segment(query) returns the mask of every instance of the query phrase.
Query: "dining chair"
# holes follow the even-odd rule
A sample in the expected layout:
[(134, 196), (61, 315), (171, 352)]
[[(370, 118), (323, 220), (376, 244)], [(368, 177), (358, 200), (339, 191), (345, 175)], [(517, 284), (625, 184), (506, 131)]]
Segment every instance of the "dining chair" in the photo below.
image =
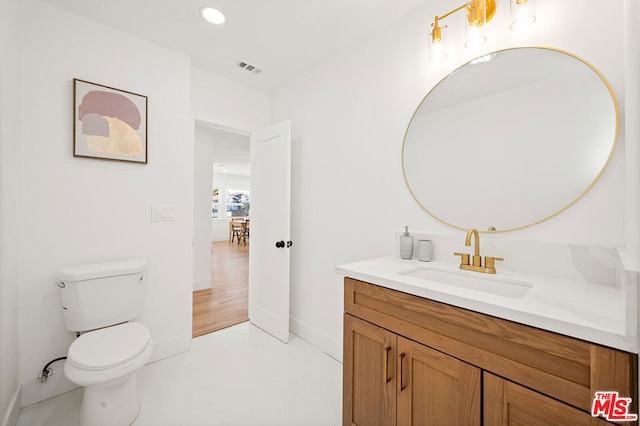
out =
[(240, 244), (240, 240), (244, 238), (244, 222), (233, 221), (231, 222), (230, 222), (232, 237), (230, 242), (233, 243), (236, 238), (239, 245)]
[(250, 236), (250, 220), (248, 219), (247, 218), (243, 224), (243, 240), (245, 245), (246, 245), (246, 241)]

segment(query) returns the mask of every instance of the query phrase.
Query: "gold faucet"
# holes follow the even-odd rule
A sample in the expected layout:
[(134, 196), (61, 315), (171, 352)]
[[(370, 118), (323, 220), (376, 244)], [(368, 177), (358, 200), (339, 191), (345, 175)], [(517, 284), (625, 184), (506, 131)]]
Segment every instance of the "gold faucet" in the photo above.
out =
[(472, 228), (467, 233), (465, 244), (467, 246), (471, 246), (471, 238), (475, 236), (474, 254), (472, 258), (469, 254), (454, 252), (454, 255), (461, 256), (461, 260), (460, 269), (469, 270), (483, 273), (494, 274), (496, 273), (495, 265), (495, 261), (503, 261), (504, 259), (500, 257), (493, 257), (485, 256), (484, 268), (482, 264), (482, 258), (480, 254), (480, 239), (478, 231)]

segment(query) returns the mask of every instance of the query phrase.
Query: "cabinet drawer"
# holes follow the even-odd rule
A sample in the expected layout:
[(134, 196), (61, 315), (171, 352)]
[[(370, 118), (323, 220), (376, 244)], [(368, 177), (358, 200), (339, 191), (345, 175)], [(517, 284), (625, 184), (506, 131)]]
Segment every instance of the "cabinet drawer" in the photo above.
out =
[(588, 413), (568, 406), (560, 402), (514, 383), (485, 372), (483, 380), (483, 424), (488, 425), (495, 425), (514, 426), (518, 425), (573, 426), (606, 426), (612, 424), (602, 419), (593, 417)]
[(586, 411), (590, 411), (595, 391), (618, 391), (621, 396), (633, 398), (632, 412), (637, 412), (637, 359), (635, 355), (502, 319), (437, 302), (345, 277), (345, 312), (368, 321), (469, 363)]

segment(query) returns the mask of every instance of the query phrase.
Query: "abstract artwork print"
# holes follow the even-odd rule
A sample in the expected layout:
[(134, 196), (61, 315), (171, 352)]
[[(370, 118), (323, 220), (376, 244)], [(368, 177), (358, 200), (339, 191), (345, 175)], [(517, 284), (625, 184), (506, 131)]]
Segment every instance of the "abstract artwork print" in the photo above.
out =
[(145, 96), (74, 78), (74, 156), (147, 163), (147, 97)]

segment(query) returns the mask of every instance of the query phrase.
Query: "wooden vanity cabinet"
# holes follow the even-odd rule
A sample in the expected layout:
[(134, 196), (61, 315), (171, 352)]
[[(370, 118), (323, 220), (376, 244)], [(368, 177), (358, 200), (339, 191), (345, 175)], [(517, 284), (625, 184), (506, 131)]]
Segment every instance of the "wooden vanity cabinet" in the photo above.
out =
[(343, 424), (360, 426), (377, 425), (404, 425), (439, 426), (480, 425), (480, 396), (481, 370), (468, 364), (345, 313), (345, 348), (349, 348), (344, 355), (344, 397)]
[(633, 401), (630, 413), (637, 414), (637, 356), (632, 354), (400, 292), (345, 277), (344, 351), (343, 368), (343, 426), (392, 425), (597, 425), (610, 423), (589, 415), (595, 391), (617, 391), (621, 397), (630, 397)]

